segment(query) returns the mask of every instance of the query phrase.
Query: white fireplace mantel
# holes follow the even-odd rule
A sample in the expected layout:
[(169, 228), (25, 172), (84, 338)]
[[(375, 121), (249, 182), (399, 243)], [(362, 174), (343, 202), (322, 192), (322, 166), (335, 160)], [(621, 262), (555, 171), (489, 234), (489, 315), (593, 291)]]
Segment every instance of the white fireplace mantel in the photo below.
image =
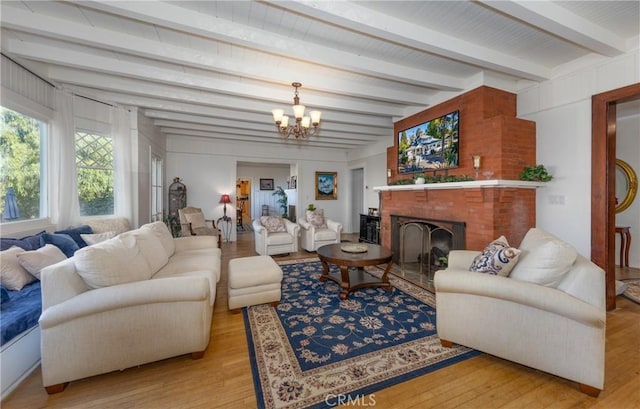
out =
[(515, 180), (476, 180), (474, 181), (448, 182), (444, 183), (416, 184), (379, 186), (373, 187), (373, 191), (398, 191), (446, 189), (459, 189), (482, 188), (526, 188), (533, 189), (545, 186), (546, 182), (538, 182)]

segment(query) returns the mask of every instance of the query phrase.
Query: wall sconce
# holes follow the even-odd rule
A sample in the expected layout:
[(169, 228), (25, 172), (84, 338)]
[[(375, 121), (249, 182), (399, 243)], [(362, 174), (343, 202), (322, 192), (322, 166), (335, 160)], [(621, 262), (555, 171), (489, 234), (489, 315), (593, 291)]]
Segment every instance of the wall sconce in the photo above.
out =
[(473, 155), (475, 156), (472, 156), (473, 162), (473, 167), (475, 171), (475, 177), (477, 180), (479, 171), (481, 164), (481, 156), (477, 155)]
[(391, 178), (392, 176), (392, 169), (388, 168), (387, 171), (387, 178)]

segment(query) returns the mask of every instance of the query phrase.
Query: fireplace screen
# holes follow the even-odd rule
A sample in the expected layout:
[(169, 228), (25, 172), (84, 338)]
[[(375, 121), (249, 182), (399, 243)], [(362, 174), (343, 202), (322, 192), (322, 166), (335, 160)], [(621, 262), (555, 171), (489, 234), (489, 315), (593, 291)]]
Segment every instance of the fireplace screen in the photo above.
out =
[(449, 252), (454, 249), (464, 249), (464, 223), (457, 222), (423, 219), (404, 216), (392, 216), (392, 249), (394, 256), (394, 263), (400, 266), (400, 275), (412, 281), (431, 286), (435, 272), (447, 267)]

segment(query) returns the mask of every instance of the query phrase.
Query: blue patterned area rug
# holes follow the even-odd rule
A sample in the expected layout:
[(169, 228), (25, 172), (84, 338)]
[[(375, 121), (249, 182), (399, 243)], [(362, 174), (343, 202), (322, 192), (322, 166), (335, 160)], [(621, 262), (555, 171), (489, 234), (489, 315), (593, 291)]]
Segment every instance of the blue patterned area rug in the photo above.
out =
[[(279, 263), (283, 270), (282, 300), (276, 309), (266, 304), (243, 309), (257, 399), (259, 408), (297, 408), (334, 406), (339, 402), (365, 402), (376, 391), (455, 363), (481, 353), (464, 347), (443, 348), (436, 333), (435, 296), (427, 290), (394, 276), (389, 276), (394, 290), (388, 291), (381, 288), (370, 288), (356, 291), (343, 301), (339, 299), (340, 287), (332, 281), (318, 281), (322, 271), (321, 263), (317, 261), (292, 261)], [(373, 266), (366, 271), (380, 277), (382, 269)]]

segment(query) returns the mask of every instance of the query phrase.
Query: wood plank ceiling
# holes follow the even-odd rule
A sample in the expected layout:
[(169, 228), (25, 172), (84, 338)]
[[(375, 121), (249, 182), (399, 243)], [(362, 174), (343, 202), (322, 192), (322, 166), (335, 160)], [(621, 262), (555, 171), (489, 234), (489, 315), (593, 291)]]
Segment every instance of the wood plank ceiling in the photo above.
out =
[(500, 1), (192, 1), (99, 1), (57, 2), (2, 0), (0, 14), (2, 52), (52, 82), (75, 93), (111, 103), (138, 107), (169, 137), (187, 136), (235, 141), (283, 144), (282, 138), (275, 131), (270, 109), (281, 108), (292, 114), (293, 80), (303, 83), (300, 93), (302, 105), (322, 111), (321, 132), (301, 145), (346, 150), (389, 140), (396, 120), (483, 84), (514, 91), (559, 74), (564, 66), (585, 59), (594, 60), (615, 57), (638, 47), (640, 30), (640, 3), (636, 1), (556, 1), (534, 2)]

